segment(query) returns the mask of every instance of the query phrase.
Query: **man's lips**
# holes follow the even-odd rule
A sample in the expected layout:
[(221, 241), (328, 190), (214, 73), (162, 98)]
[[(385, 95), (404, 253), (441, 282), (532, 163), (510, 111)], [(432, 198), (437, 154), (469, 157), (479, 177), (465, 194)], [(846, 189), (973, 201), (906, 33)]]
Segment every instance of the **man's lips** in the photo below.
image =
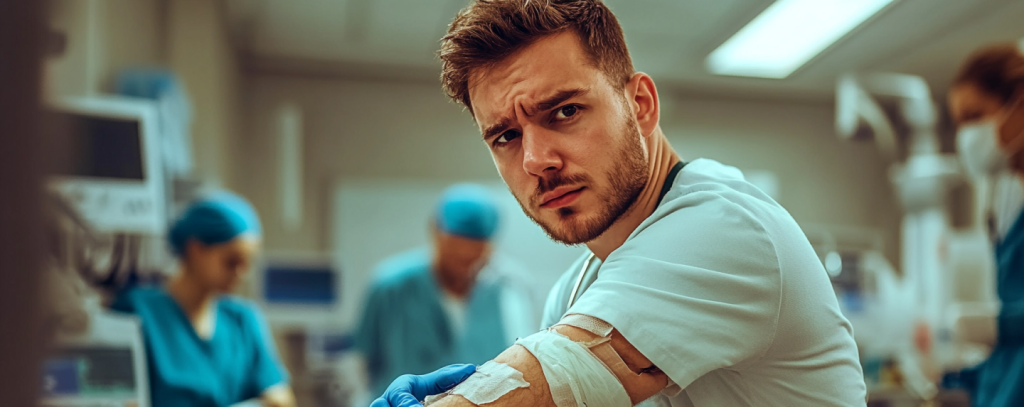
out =
[(552, 191), (542, 195), (542, 202), (540, 206), (542, 208), (560, 208), (569, 205), (575, 201), (581, 193), (584, 187), (559, 187)]

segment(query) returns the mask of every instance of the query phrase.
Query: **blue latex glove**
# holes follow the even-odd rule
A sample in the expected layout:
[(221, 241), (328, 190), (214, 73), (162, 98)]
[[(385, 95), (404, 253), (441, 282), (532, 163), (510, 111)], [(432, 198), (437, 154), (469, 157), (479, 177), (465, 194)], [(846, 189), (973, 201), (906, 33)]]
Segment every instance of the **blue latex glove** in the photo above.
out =
[(469, 364), (450, 365), (425, 375), (403, 375), (394, 380), (382, 396), (373, 402), (369, 407), (422, 407), (421, 400), (430, 395), (440, 394), (449, 390), (466, 379), (476, 371), (476, 366)]

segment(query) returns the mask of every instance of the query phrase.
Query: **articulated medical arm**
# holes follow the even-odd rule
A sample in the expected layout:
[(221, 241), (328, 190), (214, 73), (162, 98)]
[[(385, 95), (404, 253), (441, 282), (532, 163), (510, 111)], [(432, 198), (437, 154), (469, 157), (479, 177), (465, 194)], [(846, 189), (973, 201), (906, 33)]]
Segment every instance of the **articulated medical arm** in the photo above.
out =
[(507, 406), (583, 407), (584, 402), (590, 407), (635, 405), (665, 389), (669, 382), (667, 376), (659, 370), (618, 332), (604, 322), (591, 317), (570, 315), (549, 330), (523, 338), (492, 361), (480, 367), (474, 375), (439, 399), (428, 403), (430, 407)]

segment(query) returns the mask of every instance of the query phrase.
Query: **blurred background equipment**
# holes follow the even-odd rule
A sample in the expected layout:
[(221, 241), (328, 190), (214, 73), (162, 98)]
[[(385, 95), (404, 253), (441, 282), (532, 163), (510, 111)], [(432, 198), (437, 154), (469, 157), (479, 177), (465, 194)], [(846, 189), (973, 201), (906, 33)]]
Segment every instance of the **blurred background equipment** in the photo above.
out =
[(339, 316), (342, 310), (343, 277), (329, 254), (277, 252), (267, 254), (254, 274), (249, 289), (263, 311), (276, 337), (282, 359), (292, 376), (291, 384), (300, 405), (321, 406), (347, 406), (353, 394), (359, 390), (357, 372), (351, 365), (352, 335), (339, 324)]
[[(941, 154), (941, 141), (938, 136), (938, 112), (924, 79), (910, 75), (873, 73), (855, 76), (847, 74), (838, 80), (836, 92), (836, 128), (841, 138), (852, 139), (862, 128), (873, 134), (878, 147), (893, 161), (890, 172), (892, 184), (904, 213), (901, 230), (901, 265), (899, 274), (880, 256), (871, 256), (875, 266), (864, 268), (870, 273), (857, 279), (859, 288), (870, 290), (859, 316), (874, 315), (866, 318), (851, 318), (857, 330), (890, 335), (860, 338), (865, 351), (878, 353), (872, 356), (895, 361), (907, 389), (920, 399), (934, 400), (939, 392), (939, 380), (945, 372), (954, 371), (980, 362), (979, 351), (967, 343), (955, 343), (951, 314), (966, 302), (994, 301), (991, 294), (978, 297), (977, 290), (959, 290), (956, 283), (967, 280), (993, 282), (993, 267), (971, 268), (968, 275), (957, 279), (955, 263), (991, 264), (984, 234), (956, 230), (951, 223), (950, 189), (967, 180), (954, 154)], [(895, 98), (896, 116), (905, 131), (899, 134), (884, 110), (871, 94)], [(887, 343), (882, 349), (871, 345)], [(975, 295), (958, 295), (974, 291)], [(887, 342), (874, 342), (884, 337)], [(992, 292), (989, 286), (982, 290)]]
[(159, 118), (155, 104), (147, 100), (109, 96), (97, 97), (69, 98), (56, 102), (54, 117), (56, 127), (54, 143), (67, 151), (66, 161), (58, 164), (58, 172), (50, 186), (74, 208), (96, 230), (103, 233), (130, 233), (156, 235), (164, 233), (168, 221), (163, 160), (161, 156)]
[(57, 339), (56, 349), (44, 364), (43, 389), (43, 405), (57, 407), (113, 406), (130, 406), (149, 407), (150, 401), (146, 354), (139, 322), (136, 318), (101, 310), (96, 302), (89, 305), (90, 319), (87, 332)]

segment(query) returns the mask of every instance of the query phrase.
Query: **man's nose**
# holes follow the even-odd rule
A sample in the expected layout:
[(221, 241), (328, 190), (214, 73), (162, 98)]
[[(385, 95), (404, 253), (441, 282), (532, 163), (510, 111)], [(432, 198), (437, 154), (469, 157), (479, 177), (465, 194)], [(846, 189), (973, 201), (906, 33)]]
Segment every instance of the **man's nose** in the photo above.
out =
[(562, 168), (563, 162), (554, 142), (557, 135), (538, 127), (533, 127), (528, 129), (524, 129), (522, 137), (523, 153), (523, 168), (528, 174), (541, 177), (548, 172), (556, 172)]

